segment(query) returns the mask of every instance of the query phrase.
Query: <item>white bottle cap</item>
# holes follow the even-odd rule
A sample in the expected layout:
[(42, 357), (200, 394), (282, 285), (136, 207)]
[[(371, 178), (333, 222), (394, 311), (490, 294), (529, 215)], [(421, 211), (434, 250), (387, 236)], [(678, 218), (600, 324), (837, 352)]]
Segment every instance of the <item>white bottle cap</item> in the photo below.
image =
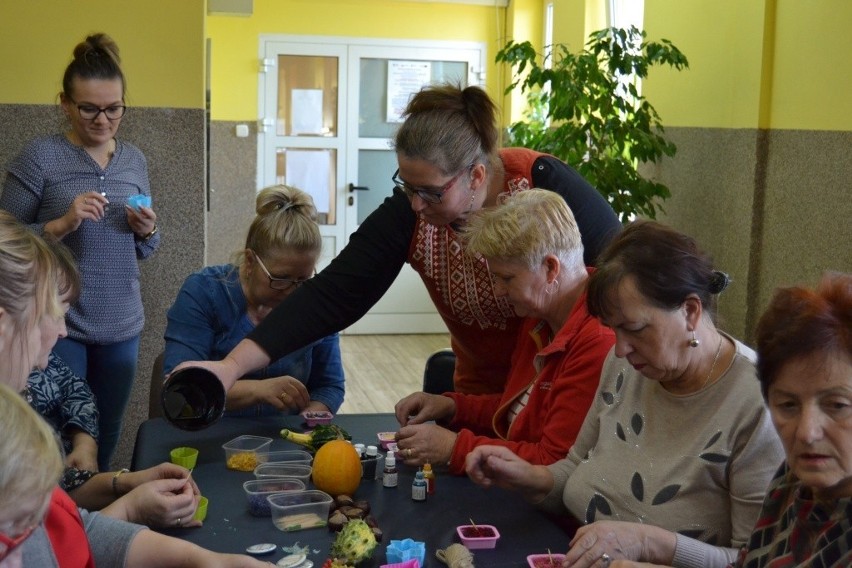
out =
[(373, 445), (368, 445), (366, 448), (366, 455), (371, 457), (375, 457), (378, 455), (378, 451), (377, 446)]

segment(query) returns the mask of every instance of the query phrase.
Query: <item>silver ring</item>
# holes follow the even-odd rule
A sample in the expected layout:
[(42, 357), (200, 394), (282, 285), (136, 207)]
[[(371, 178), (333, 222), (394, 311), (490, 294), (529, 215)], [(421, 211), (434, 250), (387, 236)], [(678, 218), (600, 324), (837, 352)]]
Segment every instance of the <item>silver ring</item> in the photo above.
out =
[(600, 558), (601, 562), (602, 562), (604, 567), (609, 567), (611, 563), (612, 559), (607, 553), (603, 553)]
[(183, 526), (182, 525), (182, 518), (179, 517), (176, 522), (176, 526), (179, 527)]

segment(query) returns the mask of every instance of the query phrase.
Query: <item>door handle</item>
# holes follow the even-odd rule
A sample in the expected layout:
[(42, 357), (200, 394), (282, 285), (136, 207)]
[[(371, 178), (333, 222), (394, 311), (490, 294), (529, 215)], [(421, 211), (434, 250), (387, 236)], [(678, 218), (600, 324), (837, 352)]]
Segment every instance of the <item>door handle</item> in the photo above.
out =
[(357, 190), (361, 191), (365, 191), (369, 190), (369, 187), (365, 186), (357, 186), (350, 182), (348, 185), (349, 191), (351, 193)]

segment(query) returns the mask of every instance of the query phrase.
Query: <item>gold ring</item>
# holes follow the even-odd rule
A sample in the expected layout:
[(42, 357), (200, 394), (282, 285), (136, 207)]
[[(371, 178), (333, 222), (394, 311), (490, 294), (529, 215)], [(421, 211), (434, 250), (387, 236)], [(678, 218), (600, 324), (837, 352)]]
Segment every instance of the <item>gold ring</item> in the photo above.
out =
[(412, 455), (412, 450), (409, 448), (404, 449), (406, 457), (410, 458)]
[(282, 392), (280, 396), (280, 398), (284, 401), (285, 401), (289, 398), (289, 394), (285, 392)]

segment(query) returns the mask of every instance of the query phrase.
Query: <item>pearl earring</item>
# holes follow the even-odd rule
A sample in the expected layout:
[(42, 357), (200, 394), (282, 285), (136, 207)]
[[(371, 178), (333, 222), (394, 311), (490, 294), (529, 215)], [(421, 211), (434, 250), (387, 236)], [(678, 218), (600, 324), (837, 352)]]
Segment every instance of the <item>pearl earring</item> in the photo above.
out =
[(692, 337), (689, 341), (688, 343), (690, 347), (695, 348), (699, 346), (700, 344), (700, 340), (696, 338), (695, 332), (693, 329), (692, 333)]

